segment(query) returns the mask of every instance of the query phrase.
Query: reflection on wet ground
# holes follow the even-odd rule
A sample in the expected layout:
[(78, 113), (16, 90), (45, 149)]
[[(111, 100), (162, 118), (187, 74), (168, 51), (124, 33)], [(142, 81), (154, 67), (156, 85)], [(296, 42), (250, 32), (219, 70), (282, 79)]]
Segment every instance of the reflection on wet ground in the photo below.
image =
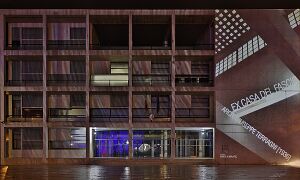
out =
[(82, 180), (91, 179), (169, 179), (183, 179), (187, 180), (192, 179), (218, 179), (223, 180), (228, 179), (245, 180), (268, 179), (275, 179), (300, 180), (300, 169), (291, 167), (281, 166), (239, 166), (235, 165), (217, 166), (189, 165), (151, 165), (129, 166), (112, 166), (90, 165), (38, 165), (28, 165), (24, 166), (1, 166), (0, 179), (30, 179), (34, 180), (51, 179), (84, 179)]

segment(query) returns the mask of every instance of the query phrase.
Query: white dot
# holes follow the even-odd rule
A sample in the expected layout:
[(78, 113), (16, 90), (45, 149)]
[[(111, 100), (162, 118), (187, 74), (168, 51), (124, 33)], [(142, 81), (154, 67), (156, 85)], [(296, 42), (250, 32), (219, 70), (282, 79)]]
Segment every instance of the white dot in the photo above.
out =
[(239, 32), (235, 29), (234, 32), (235, 33)]
[(233, 15), (229, 14), (228, 13), (228, 17), (231, 17)]
[(220, 41), (218, 44), (219, 45), (221, 45)]
[(233, 21), (235, 21), (235, 18), (230, 19)]
[(219, 21), (219, 24), (222, 25), (223, 24), (222, 21)]
[(216, 28), (220, 27), (216, 24), (215, 27)]
[(227, 37), (226, 35), (226, 39), (229, 39), (228, 35)]
[(225, 33), (223, 31), (222, 35), (225, 36)]
[(217, 21), (220, 19), (217, 17), (214, 19)]
[(226, 43), (227, 46), (230, 44)]
[(245, 29), (250, 30), (250, 27), (249, 26)]
[(233, 33), (230, 33), (230, 36), (233, 36)]
[(223, 14), (221, 13), (220, 12), (219, 17), (223, 17)]
[(226, 27), (225, 25), (222, 26), (224, 30)]
[(231, 23), (229, 22), (227, 22), (228, 27)]
[(223, 21), (227, 21), (227, 20), (226, 16), (223, 20)]
[(239, 25), (239, 29), (242, 29), (241, 25), (240, 27)]
[(221, 48), (225, 48), (223, 45)]
[(238, 32), (238, 36), (241, 36), (240, 32), (239, 34)]
[(235, 23), (236, 27), (239, 23), (237, 22)]
[(219, 32), (222, 32), (222, 29), (218, 29)]
[(243, 22), (243, 19), (238, 20), (241, 22)]
[(241, 16), (238, 14), (237, 13), (236, 18), (239, 18)]
[(234, 27), (235, 26), (231, 26), (230, 29), (233, 29)]
[(234, 14), (237, 12), (234, 10), (231, 12)]
[(246, 26), (248, 24), (244, 23), (243, 22), (243, 26)]
[(245, 30), (242, 30), (242, 33), (245, 33)]
[(233, 38), (234, 39), (236, 39), (235, 35)]
[(230, 43), (232, 43), (232, 40), (229, 40)]
[(228, 12), (226, 8), (224, 11), (226, 14)]
[(214, 11), (217, 13), (220, 11), (217, 9)]

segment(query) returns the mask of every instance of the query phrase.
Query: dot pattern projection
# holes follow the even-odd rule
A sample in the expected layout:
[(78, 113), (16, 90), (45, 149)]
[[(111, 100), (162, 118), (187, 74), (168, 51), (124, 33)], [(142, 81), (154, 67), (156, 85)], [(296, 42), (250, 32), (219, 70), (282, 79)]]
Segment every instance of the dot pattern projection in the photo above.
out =
[(243, 34), (248, 31), (250, 30), (250, 26), (246, 23), (236, 11), (237, 10), (228, 10), (226, 9), (222, 10), (216, 9), (215, 12), (216, 13), (215, 18), (215, 52), (216, 54), (233, 42)]
[(297, 9), (295, 10), (291, 13), (288, 15), (288, 17), (290, 25), (293, 29), (298, 26), (300, 25), (300, 9)]

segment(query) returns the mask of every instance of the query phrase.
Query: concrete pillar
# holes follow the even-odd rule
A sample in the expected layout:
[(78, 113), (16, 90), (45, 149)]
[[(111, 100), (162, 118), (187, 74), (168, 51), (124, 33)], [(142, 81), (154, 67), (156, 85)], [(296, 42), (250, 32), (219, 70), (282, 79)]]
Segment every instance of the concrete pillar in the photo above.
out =
[[(7, 151), (8, 153), (8, 157), (6, 158), (11, 158), (12, 156), (12, 139), (13, 141), (12, 137), (13, 139), (12, 133), (12, 129), (9, 129), (8, 132), (8, 140), (9, 140), (6, 144), (8, 145)], [(6, 138), (5, 137), (5, 141), (6, 143)]]
[(128, 69), (128, 79), (129, 81), (128, 86), (129, 84), (128, 91), (128, 112), (129, 131), (129, 140), (128, 138), (129, 144), (129, 157), (130, 159), (133, 158), (133, 132), (132, 127), (133, 129), (132, 116), (132, 13), (130, 12), (129, 16), (128, 14), (129, 22), (129, 52)]
[(86, 64), (86, 81), (85, 85), (86, 97), (86, 119), (85, 123), (86, 127), (86, 163), (89, 163), (89, 160), (91, 151), (90, 146), (92, 142), (91, 140), (90, 125), (90, 111), (89, 113), (90, 105), (90, 98), (89, 87), (90, 81), (89, 56), (89, 19), (89, 15), (87, 12), (86, 16), (86, 20), (85, 24), (86, 28)]
[(91, 129), (90, 128), (89, 135), (89, 140), (90, 138), (89, 143), (90, 141), (89, 146), (89, 150), (90, 150), (89, 154), (89, 158), (95, 157), (94, 156), (94, 149), (93, 145), (94, 145), (93, 139), (95, 135), (94, 134), (95, 131)]
[(4, 31), (5, 33), (4, 26), (4, 15), (2, 14), (0, 14), (0, 94), (1, 92), (0, 99), (1, 103), (0, 104), (0, 165), (3, 165), (4, 158), (4, 154), (5, 150), (4, 151), (5, 146), (4, 127), (5, 116), (4, 115), (4, 77)]
[(160, 144), (161, 146), (160, 153), (160, 157), (163, 158), (164, 156), (164, 143), (163, 145), (164, 141), (164, 137), (163, 136), (165, 135), (161, 134)]
[(151, 143), (151, 157), (154, 157), (154, 140), (152, 138)]
[(171, 40), (172, 38), (172, 50), (171, 69), (171, 85), (172, 89), (171, 96), (171, 124), (172, 122), (171, 131), (171, 159), (174, 159), (175, 157), (175, 151), (176, 147), (175, 144), (176, 140), (175, 127), (176, 127), (175, 120), (175, 83), (175, 52), (176, 54), (175, 47), (175, 15), (173, 12), (171, 19), (171, 23), (172, 35)]
[(188, 147), (189, 146), (189, 142), (187, 137), (185, 134), (184, 142), (185, 140), (184, 146), (185, 144), (184, 149), (184, 157), (187, 157), (189, 153), (188, 150), (187, 146)]
[(168, 135), (167, 130), (164, 130), (164, 157), (168, 157)]
[(47, 93), (47, 51), (46, 47), (47, 41), (47, 16), (45, 15), (43, 15), (43, 156), (44, 162), (48, 157), (48, 130), (47, 121), (48, 111)]

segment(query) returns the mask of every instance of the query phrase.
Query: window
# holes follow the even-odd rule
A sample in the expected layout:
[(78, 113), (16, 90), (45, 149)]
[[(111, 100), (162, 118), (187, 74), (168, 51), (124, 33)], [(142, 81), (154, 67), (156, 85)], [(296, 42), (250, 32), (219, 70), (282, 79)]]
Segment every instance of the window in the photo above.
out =
[(171, 152), (171, 144), (170, 135), (171, 131), (169, 130), (134, 130), (133, 133), (133, 156), (136, 157), (156, 157), (165, 158), (170, 156)]
[(193, 158), (213, 158), (213, 141), (214, 137), (212, 128), (200, 128), (196, 130), (185, 129), (187, 130), (176, 130), (176, 139), (175, 143), (176, 149), (176, 157)]
[(43, 149), (43, 129), (41, 128), (22, 128), (22, 149)]
[(151, 73), (154, 74), (169, 74), (169, 62), (151, 62)]
[(21, 129), (19, 128), (17, 129), (13, 129), (12, 134), (13, 141), (12, 142), (12, 148), (15, 149), (21, 149)]
[(73, 72), (74, 74), (81, 73), (85, 73), (86, 71), (85, 61), (70, 61), (70, 71), (71, 75)]
[(22, 96), (22, 106), (25, 107), (43, 107), (43, 96), (40, 94), (25, 94), (23, 95)]
[(84, 28), (70, 28), (70, 39), (78, 39), (82, 40), (86, 39), (86, 29)]
[(51, 128), (49, 131), (49, 143), (50, 149), (85, 149), (86, 147), (86, 132), (85, 128), (69, 128), (71, 129), (65, 128)]
[(128, 131), (126, 130), (93, 130), (93, 147), (94, 157), (127, 157), (129, 154), (129, 138)]
[(126, 62), (111, 62), (111, 74), (128, 74), (128, 63)]
[(85, 94), (71, 94), (70, 97), (70, 107), (84, 107), (85, 105)]
[(43, 149), (43, 133), (42, 128), (9, 128), (8, 131), (12, 133), (12, 142), (9, 141), (8, 143), (12, 143), (12, 149), (15, 150), (20, 150), (39, 149)]
[(164, 96), (160, 95), (152, 95), (151, 97), (152, 107), (158, 109), (160, 109), (162, 106), (162, 108), (166, 108), (170, 107), (170, 103), (169, 96), (167, 95)]
[(43, 38), (43, 29), (41, 28), (27, 28), (23, 27), (22, 30), (22, 38), (23, 40), (30, 39), (38, 39), (42, 40)]

